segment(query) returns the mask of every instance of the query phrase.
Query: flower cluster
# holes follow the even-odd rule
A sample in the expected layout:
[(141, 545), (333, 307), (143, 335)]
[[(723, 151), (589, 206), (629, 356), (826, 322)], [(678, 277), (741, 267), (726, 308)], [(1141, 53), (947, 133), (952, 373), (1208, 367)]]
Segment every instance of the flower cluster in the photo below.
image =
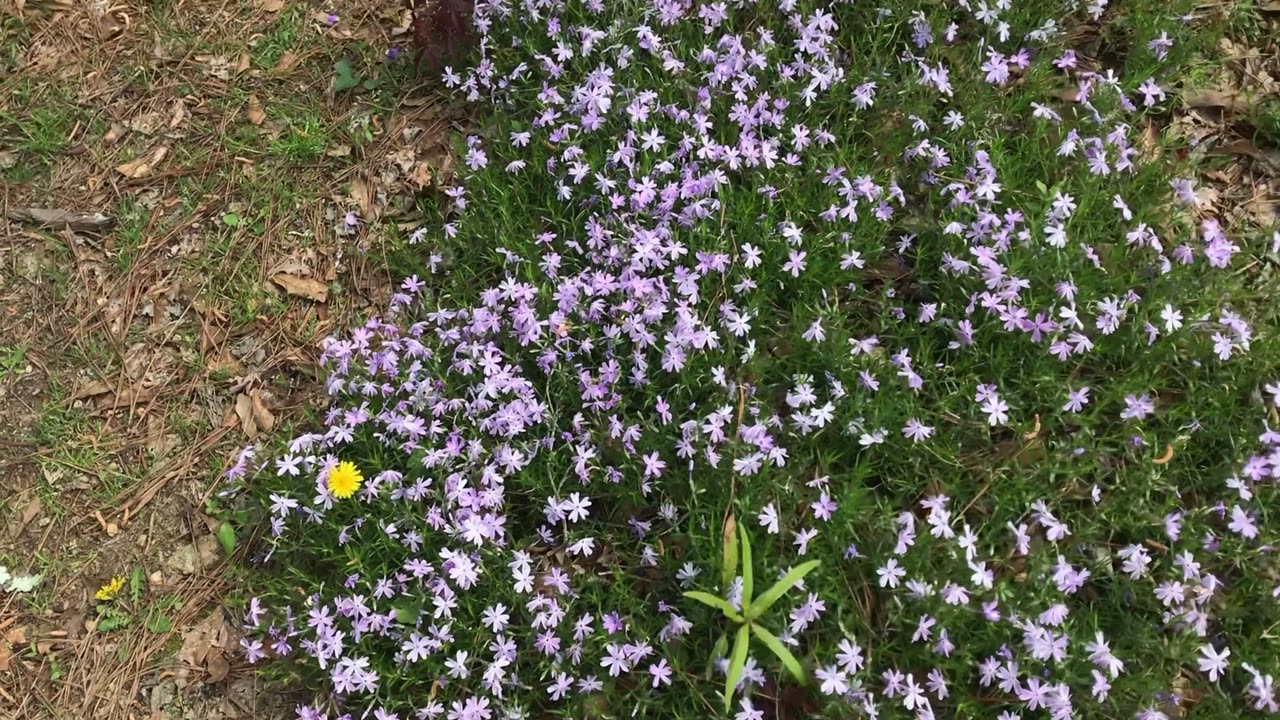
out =
[[(1164, 104), (1181, 56), (1181, 21), (1144, 6), (1131, 9), (1132, 55), (1122, 73), (1072, 47), (1060, 24), (1106, 15), (1106, 2), (899, 4), (560, 0), (477, 1), (480, 58), (471, 70), (445, 70), (444, 82), (494, 118), (459, 150), (464, 177), (447, 191), (442, 220), (411, 239), (434, 247), (429, 279), (407, 278), (385, 314), (324, 345), (331, 405), (320, 431), (299, 436), (269, 463), (247, 449), (232, 468), (270, 526), (262, 559), (279, 577), (248, 603), (244, 652), (251, 663), (274, 657), (322, 687), (298, 717), (473, 720), (553, 716), (705, 717), (730, 660), (712, 652), (723, 625), (680, 592), (713, 582), (722, 516), (756, 517), (758, 564), (781, 576), (803, 556), (829, 558), (768, 621), (816, 680), (802, 711), (835, 717), (1175, 717), (1197, 704), (1214, 717), (1277, 712), (1274, 625), (1280, 618), (1276, 557), (1280, 433), (1255, 430), (1280, 403), (1280, 386), (1263, 382), (1269, 337), (1257, 337), (1230, 294), (1242, 248), (1145, 130)], [(790, 680), (763, 655), (745, 661), (735, 718), (760, 720)], [(742, 578), (719, 590), (740, 607)]]

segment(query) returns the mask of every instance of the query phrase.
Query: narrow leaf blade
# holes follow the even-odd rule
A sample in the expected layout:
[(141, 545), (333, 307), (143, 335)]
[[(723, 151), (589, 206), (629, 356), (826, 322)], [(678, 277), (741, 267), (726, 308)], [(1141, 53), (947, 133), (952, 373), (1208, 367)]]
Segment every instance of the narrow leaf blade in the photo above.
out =
[(700, 591), (686, 591), (684, 596), (702, 603), (716, 609), (720, 610), (731, 620), (735, 622), (742, 622), (742, 617), (727, 600), (712, 594)]
[(739, 554), (738, 540), (736, 530), (737, 525), (735, 516), (731, 513), (727, 518), (722, 533), (722, 591), (726, 591), (737, 573)]
[(760, 625), (752, 624), (751, 628), (754, 635), (767, 646), (801, 685), (807, 684), (809, 678), (803, 667), (785, 645), (774, 635)]
[(704, 674), (704, 680), (710, 680), (717, 661), (722, 657), (727, 657), (728, 651), (728, 637), (727, 633), (719, 636), (713, 648), (711, 661), (707, 665)]
[(713, 647), (713, 653), (712, 651), (713, 660), (716, 659), (727, 656), (728, 650), (728, 634), (721, 634)]
[(752, 552), (748, 535), (744, 526), (739, 526), (739, 533), (741, 537), (743, 589), (742, 608), (749, 608), (752, 602), (754, 589), (753, 584)]
[(812, 560), (790, 570), (786, 575), (758, 597), (747, 610), (746, 617), (752, 619), (759, 617), (781, 598), (788, 591), (799, 583), (806, 576), (820, 565), (820, 560)]
[(725, 709), (727, 713), (731, 706), (733, 694), (744, 669), (749, 645), (749, 634), (747, 625), (743, 625), (737, 631), (724, 691), (725, 703)]

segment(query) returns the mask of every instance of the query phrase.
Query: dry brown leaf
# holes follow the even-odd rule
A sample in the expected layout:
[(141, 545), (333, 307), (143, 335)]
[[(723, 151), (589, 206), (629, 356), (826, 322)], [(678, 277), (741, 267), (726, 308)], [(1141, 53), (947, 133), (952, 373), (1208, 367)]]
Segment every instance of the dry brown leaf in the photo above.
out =
[(226, 352), (223, 352), (206, 360), (205, 367), (210, 373), (227, 374), (235, 374), (243, 371), (243, 367), (239, 361)]
[(158, 131), (163, 121), (162, 113), (156, 111), (152, 111), (137, 115), (128, 121), (128, 128), (145, 135), (153, 135)]
[(424, 189), (432, 183), (433, 177), (433, 173), (429, 164), (425, 162), (419, 162), (410, 176), (410, 179), (415, 186), (420, 189)]
[(284, 0), (255, 0), (255, 5), (261, 10), (270, 13), (276, 13), (283, 9), (284, 5)]
[(274, 427), (274, 417), (270, 410), (267, 408), (258, 391), (255, 391), (250, 394), (253, 418), (260, 432), (268, 432)]
[(1041, 430), (1041, 422), (1039, 414), (1036, 414), (1034, 420), (1034, 428), (1029, 432), (1023, 434), (1024, 441), (1030, 441), (1034, 440), (1038, 437)]
[(238, 58), (236, 66), (236, 73), (242, 73), (248, 70), (251, 66), (250, 55), (246, 52), (242, 52)]
[(351, 197), (360, 209), (361, 218), (368, 222), (376, 217), (374, 213), (375, 205), (374, 206), (375, 191), (370, 183), (362, 177), (357, 177), (352, 181), (351, 192)]
[(5, 640), (14, 646), (25, 645), (28, 641), (28, 628), (24, 625), (16, 625), (5, 632)]
[(230, 666), (224, 654), (220, 652), (207, 659), (205, 667), (207, 674), (206, 681), (211, 684), (221, 682), (229, 674)]
[(19, 537), (25, 528), (42, 513), (43, 507), (39, 497), (34, 497), (25, 505), (18, 519), (16, 526), (10, 529), (10, 535), (15, 538)]
[(1239, 91), (1229, 90), (1223, 90), (1207, 89), (1185, 94), (1184, 99), (1187, 105), (1192, 108), (1218, 108), (1231, 113), (1247, 112), (1251, 106)]
[(4, 643), (0, 643), (0, 673), (6, 673), (10, 671), (11, 667), (12, 652), (8, 644)]
[(1219, 146), (1210, 151), (1213, 155), (1244, 155), (1259, 161), (1258, 167), (1271, 175), (1277, 174), (1280, 170), (1280, 151), (1272, 148), (1258, 146), (1248, 139), (1244, 138)]
[(252, 400), (247, 394), (241, 393), (236, 397), (234, 409), (236, 415), (240, 421), (241, 428), (245, 435), (250, 439), (254, 439), (259, 433), (256, 421), (254, 417)]
[(132, 386), (123, 389), (118, 393), (100, 395), (96, 400), (96, 406), (100, 410), (148, 403), (156, 397), (155, 389)]
[(146, 177), (151, 174), (152, 170), (162, 161), (169, 151), (168, 145), (159, 145), (146, 155), (120, 165), (116, 169), (120, 174), (132, 179), (138, 179)]
[(197, 316), (200, 324), (199, 341), (199, 346), (202, 353), (209, 353), (221, 347), (228, 337), (229, 332), (224, 323), (225, 319), (214, 313), (199, 312)]
[(327, 303), (328, 291), (328, 285), (313, 278), (281, 272), (272, 276), (272, 280), (290, 295), (302, 297), (320, 303)]
[(224, 678), (229, 669), (225, 655), (235, 642), (232, 629), (226, 623), (222, 609), (218, 608), (201, 622), (184, 633), (183, 642), (176, 655), (177, 660), (183, 667), (178, 670), (174, 680), (181, 686), (186, 684), (190, 670), (204, 669), (209, 675), (209, 681), (216, 682)]
[(180, 98), (174, 100), (169, 119), (168, 126), (169, 130), (174, 130), (181, 126), (185, 121), (188, 115), (185, 102)]
[(277, 75), (286, 73), (295, 66), (300, 58), (298, 54), (290, 51), (283, 53), (271, 71), (272, 73)]
[(73, 401), (85, 399), (106, 393), (112, 392), (113, 388), (100, 380), (93, 380), (83, 385), (70, 396), (70, 400)]
[(243, 432), (251, 439), (264, 432), (268, 432), (273, 428), (275, 420), (273, 415), (264, 402), (259, 391), (255, 389), (247, 393), (241, 393), (237, 395), (234, 408)]
[(37, 224), (57, 228), (69, 227), (72, 231), (83, 232), (97, 232), (112, 224), (113, 219), (101, 213), (79, 213), (59, 209), (37, 208), (7, 208), (5, 214), (12, 220)]
[(104, 134), (102, 141), (105, 144), (113, 144), (121, 138), (127, 132), (127, 128), (119, 123), (113, 121), (107, 133)]
[(250, 95), (247, 102), (246, 111), (246, 117), (255, 126), (261, 125), (267, 118), (260, 101), (256, 95)]
[(287, 259), (277, 264), (269, 270), (268, 275), (275, 275), (281, 273), (287, 273), (302, 276), (307, 276), (311, 275), (309, 268), (306, 264), (295, 259)]
[(82, 34), (89, 38), (93, 38), (91, 31), (96, 30), (97, 37), (103, 40), (110, 40), (120, 35), (128, 26), (128, 17), (122, 13), (104, 13), (98, 18), (95, 29), (87, 25), (81, 27)]

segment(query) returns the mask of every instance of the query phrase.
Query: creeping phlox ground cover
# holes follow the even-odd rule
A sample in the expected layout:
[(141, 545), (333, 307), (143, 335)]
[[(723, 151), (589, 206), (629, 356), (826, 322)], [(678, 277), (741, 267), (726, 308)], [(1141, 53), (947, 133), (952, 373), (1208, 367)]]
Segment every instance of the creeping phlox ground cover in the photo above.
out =
[[(460, 149), (462, 173), (439, 206), (440, 221), (413, 235), (424, 251), (423, 277), (408, 277), (385, 314), (325, 345), (332, 405), (322, 426), (273, 455), (249, 448), (229, 472), (265, 523), (260, 593), (246, 603), (244, 653), (315, 691), (298, 717), (479, 720), (534, 717), (730, 717), (1215, 718), (1275, 715), (1280, 633), (1278, 363), (1274, 338), (1249, 323), (1268, 306), (1246, 289), (1250, 265), (1280, 239), (1260, 227), (1227, 235), (1159, 125), (1206, 29), (1174, 2), (899, 2), (479, 1), (477, 59), (443, 77), (484, 119)], [(770, 603), (743, 602), (791, 571)]]

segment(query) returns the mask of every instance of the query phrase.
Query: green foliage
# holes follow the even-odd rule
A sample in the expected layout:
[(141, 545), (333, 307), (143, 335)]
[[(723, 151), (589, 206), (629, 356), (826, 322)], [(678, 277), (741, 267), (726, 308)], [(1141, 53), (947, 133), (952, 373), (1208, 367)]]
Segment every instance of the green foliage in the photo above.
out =
[(172, 630), (172, 620), (164, 612), (157, 610), (152, 610), (148, 615), (146, 625), (146, 629), (153, 634), (161, 634)]
[(115, 605), (98, 605), (98, 620), (96, 626), (97, 632), (110, 633), (128, 627), (133, 621), (132, 616)]
[(758, 618), (778, 601), (783, 595), (802, 581), (804, 577), (817, 568), (822, 562), (818, 560), (812, 560), (788, 571), (786, 575), (762, 594), (753, 602), (749, 601), (749, 596), (745, 596), (743, 603), (751, 602), (746, 612), (748, 621)]
[(228, 522), (222, 522), (219, 526), (217, 532), (217, 538), (225, 554), (229, 556), (234, 552), (237, 542), (236, 532), (234, 527)]
[[(910, 9), (933, 13), (939, 5), (891, 3), (882, 23), (876, 5), (836, 5), (850, 76), (881, 81), (881, 97), (871, 112), (853, 113), (846, 92), (787, 109), (788, 121), (836, 130), (841, 142), (815, 166), (770, 175), (776, 201), (736, 178), (717, 193), (718, 223), (681, 228), (678, 240), (689, 253), (731, 253), (791, 220), (803, 228), (810, 265), (800, 278), (781, 271), (787, 249), (776, 241), (756, 274), (757, 292), (722, 292), (768, 333), (749, 357), (740, 339), (722, 335), (734, 366), (715, 355), (693, 358), (667, 397), (673, 407), (708, 408), (727, 402), (713, 371), (759, 389), (765, 407), (781, 405), (781, 387), (834, 375), (851, 388), (863, 367), (880, 374), (886, 389), (862, 395), (779, 466), (736, 484), (727, 463), (654, 484), (680, 509), (650, 576), (625, 564), (584, 573), (581, 602), (635, 619), (648, 617), (684, 561), (720, 581), (718, 592), (691, 589), (684, 597), (713, 609), (690, 614), (695, 634), (664, 649), (689, 684), (664, 696), (621, 681), (592, 699), (549, 711), (571, 717), (621, 716), (635, 706), (654, 717), (701, 718), (719, 661), (728, 658), (723, 701), (731, 704), (754, 639), (798, 682), (835, 638), (872, 638), (879, 657), (914, 668), (934, 666), (972, 686), (977, 662), (1007, 644), (1010, 626), (983, 621), (973, 605), (955, 606), (933, 597), (913, 605), (875, 580), (878, 567), (891, 557), (914, 579), (969, 581), (967, 558), (922, 533), (915, 552), (895, 553), (899, 517), (919, 518), (922, 499), (946, 497), (954, 531), (971, 533), (994, 575), (989, 596), (1005, 608), (1042, 610), (1063, 598), (1045, 579), (1059, 552), (1094, 574), (1088, 594), (1072, 606), (1070, 657), (1058, 679), (1089, 682), (1082, 646), (1100, 631), (1141, 668), (1117, 681), (1116, 699), (1095, 714), (1122, 716), (1117, 707), (1169, 692), (1168, 680), (1194, 674), (1196, 644), (1155, 621), (1167, 610), (1112, 562), (1114, 549), (1157, 535), (1166, 516), (1218, 491), (1258, 432), (1260, 388), (1279, 358), (1263, 236), (1242, 236), (1241, 271), (1207, 272), (1202, 263), (1161, 272), (1125, 240), (1110, 203), (1119, 194), (1168, 246), (1199, 243), (1197, 221), (1170, 204), (1168, 180), (1195, 174), (1173, 149), (1133, 172), (1096, 177), (1055, 152), (1069, 126), (1029, 120), (1031, 100), (1057, 108), (1072, 83), (1051, 65), (1071, 37), (1038, 49), (1017, 81), (1001, 88), (983, 81), (970, 36), (926, 51), (951, 69), (956, 93), (945, 102), (923, 91), (899, 62), (899, 50), (911, 47)], [(1090, 326), (1097, 349), (1063, 361), (978, 309), (972, 348), (955, 347), (953, 325), (893, 318), (929, 301), (957, 319), (980, 285), (938, 273), (944, 253), (965, 255), (966, 242), (941, 235), (934, 222), (952, 211), (936, 197), (920, 201), (893, 161), (927, 136), (910, 128), (913, 116), (929, 123), (928, 139), (955, 160), (937, 182), (957, 182), (978, 147), (998, 170), (1008, 208), (1026, 214), (1027, 239), (1015, 238), (1003, 279), (1028, 285), (1028, 303), (1056, 318), (1055, 282), (1074, 282), (1086, 317), (1101, 298), (1140, 294), (1142, 316), (1156, 322), (1162, 303), (1210, 323), (1227, 305), (1259, 320), (1249, 353), (1228, 363), (1213, 360), (1204, 338), (1189, 332), (1151, 344), (1135, 320), (1104, 339)], [(588, 182), (566, 203), (541, 176), (503, 171), (517, 156), (534, 168), (564, 161), (563, 148), (535, 142), (526, 153), (506, 153), (506, 139), (546, 107), (529, 93), (482, 124), (490, 165), (468, 175), (466, 213), (450, 214), (433, 194), (418, 201), (431, 226), (457, 221), (458, 234), (430, 238), (448, 270), (431, 278), (429, 311), (472, 301), (476, 291), (510, 279), (555, 292), (536, 267), (541, 232), (575, 238), (590, 208)], [(377, 496), (358, 512), (340, 503), (323, 521), (289, 528), (262, 596), (281, 605), (296, 601), (297, 588), (329, 596), (336, 581), (359, 572), (362, 584), (400, 572), (397, 543), (373, 531), (339, 547), (332, 536), (359, 517), (396, 518), (396, 505)], [(1122, 71), (1125, 91), (1146, 77), (1177, 78), (1216, 31), (1169, 21), (1189, 9), (1186, 3), (1116, 2), (1091, 45)], [(1233, 658), (1275, 657), (1256, 631), (1278, 620), (1269, 584), (1274, 562), (1223, 530), (1220, 518), (1198, 508), (1185, 517), (1190, 545), (1211, 536), (1222, 543), (1220, 632), (1234, 639)], [(830, 193), (816, 172), (827, 166), (902, 184), (912, 196), (892, 225), (858, 222), (840, 239), (816, 235), (805, 222), (822, 210)], [(541, 499), (576, 489), (563, 457), (549, 451), (534, 470), (509, 479), (512, 541), (524, 544)], [(820, 640), (801, 639), (797, 659), (770, 623), (800, 582), (828, 603)], [(1073, 534), (1057, 548), (1038, 537), (1031, 558), (1010, 557), (1009, 532), (1038, 500), (1047, 503)], [(1059, 192), (1071, 194), (1080, 207), (1066, 224), (1074, 250), (1062, 253), (1044, 246), (1040, 221)], [(744, 520), (713, 527), (726, 507), (757, 510), (769, 503), (783, 508), (780, 534), (748, 539)], [(363, 467), (414, 474), (420, 456), (404, 458), (366, 437), (345, 449)], [(395, 648), (369, 657), (386, 682), (380, 700), (394, 700), (429, 681), (396, 663)], [(795, 531), (821, 527), (803, 562), (757, 595), (752, 562), (772, 579)], [(909, 638), (924, 611), (936, 615), (961, 647), (950, 659)], [(996, 427), (975, 411), (974, 389), (995, 382), (1014, 410), (1012, 422)], [(623, 483), (605, 490), (610, 529), (654, 499)], [(1007, 16), (1015, 35), (1066, 15), (1058, 4), (1015, 3)], [(902, 392), (888, 358), (909, 347), (919, 367), (939, 369), (919, 391)], [(487, 603), (525, 603), (497, 583), (460, 596), (459, 615), (475, 616)], [(269, 492), (310, 499), (310, 480), (257, 478), (249, 490), (265, 508)], [(492, 49), (499, 68), (554, 49), (532, 24), (527, 44)], [(1157, 396), (1158, 413), (1143, 424), (1117, 421), (1127, 396), (1149, 392)], [(1225, 689), (1230, 681), (1205, 692), (1193, 711), (1206, 717), (1236, 717)], [(820, 526), (806, 510), (819, 492), (806, 482), (821, 475), (840, 507)], [(904, 441), (897, 429), (913, 414), (937, 424), (938, 438), (919, 447)], [(606, 168), (614, 138), (607, 131), (582, 138), (582, 162)], [(538, 394), (556, 408), (579, 392), (578, 379), (548, 375)], [(405, 631), (425, 625), (431, 608), (397, 597), (393, 611)], [(652, 67), (638, 60), (612, 77), (622, 89), (647, 88)], [(1166, 64), (1158, 68), (1144, 44), (1167, 29), (1177, 41)], [(991, 718), (998, 709), (958, 693), (956, 717)], [(880, 349), (851, 359), (847, 342), (884, 328)], [(1092, 386), (1092, 403), (1078, 413), (1059, 412), (1067, 391)], [(658, 390), (639, 386), (623, 392), (622, 406), (649, 407)], [(635, 471), (635, 455), (606, 445), (600, 462)], [(862, 251), (866, 272), (841, 271), (840, 244)], [(608, 10), (619, 27), (645, 21), (637, 9), (623, 4)], [(684, 86), (653, 87), (659, 104), (684, 102)], [(674, 48), (705, 44), (701, 31), (663, 37)], [(685, 131), (656, 113), (652, 126), (670, 139)], [(831, 337), (820, 345), (803, 337), (817, 318)], [(408, 253), (392, 267), (403, 275), (423, 273)], [(895, 251), (900, 230), (920, 230), (917, 244)], [(966, 124), (943, 133), (943, 115), (954, 109)], [(859, 445), (858, 435), (886, 427), (879, 444)], [(595, 22), (574, 10), (561, 19), (567, 27)], [(762, 11), (751, 26), (784, 34)], [(708, 134), (719, 143), (733, 141), (721, 122)], [(1108, 88), (1095, 101), (1105, 114), (1116, 95)], [(1170, 572), (1173, 552), (1156, 555), (1160, 572)], [(742, 600), (737, 610), (728, 600), (739, 577)], [(345, 90), (359, 85), (354, 67), (347, 65)], [(655, 172), (640, 152), (637, 174)], [(1098, 251), (1096, 267), (1075, 246)], [(1168, 446), (1173, 461), (1155, 463)]]
[(365, 77), (355, 70), (350, 59), (344, 58), (337, 61), (334, 65), (334, 88), (336, 92), (344, 92), (359, 87), (371, 90), (377, 88), (379, 83), (375, 78)]
[(129, 593), (130, 601), (136, 604), (141, 600), (143, 592), (146, 587), (146, 581), (145, 572), (141, 566), (134, 568), (129, 580)]
[[(728, 600), (704, 591), (686, 591), (683, 596), (720, 611), (731, 622), (737, 624), (730, 665), (724, 691), (724, 705), (726, 712), (731, 705), (734, 691), (738, 684), (749, 649), (751, 635), (755, 635), (780, 661), (792, 676), (801, 684), (807, 683), (807, 674), (801, 664), (779, 639), (756, 621), (790, 590), (802, 582), (804, 577), (820, 566), (820, 561), (812, 560), (788, 571), (784, 576), (753, 601), (753, 576), (751, 543), (744, 527), (737, 525), (735, 516), (731, 514), (726, 518), (722, 535), (722, 586), (727, 588), (738, 575), (739, 547), (742, 560), (742, 585), (741, 604), (745, 611), (740, 613)], [(722, 655), (721, 643), (717, 643), (709, 664)]]

